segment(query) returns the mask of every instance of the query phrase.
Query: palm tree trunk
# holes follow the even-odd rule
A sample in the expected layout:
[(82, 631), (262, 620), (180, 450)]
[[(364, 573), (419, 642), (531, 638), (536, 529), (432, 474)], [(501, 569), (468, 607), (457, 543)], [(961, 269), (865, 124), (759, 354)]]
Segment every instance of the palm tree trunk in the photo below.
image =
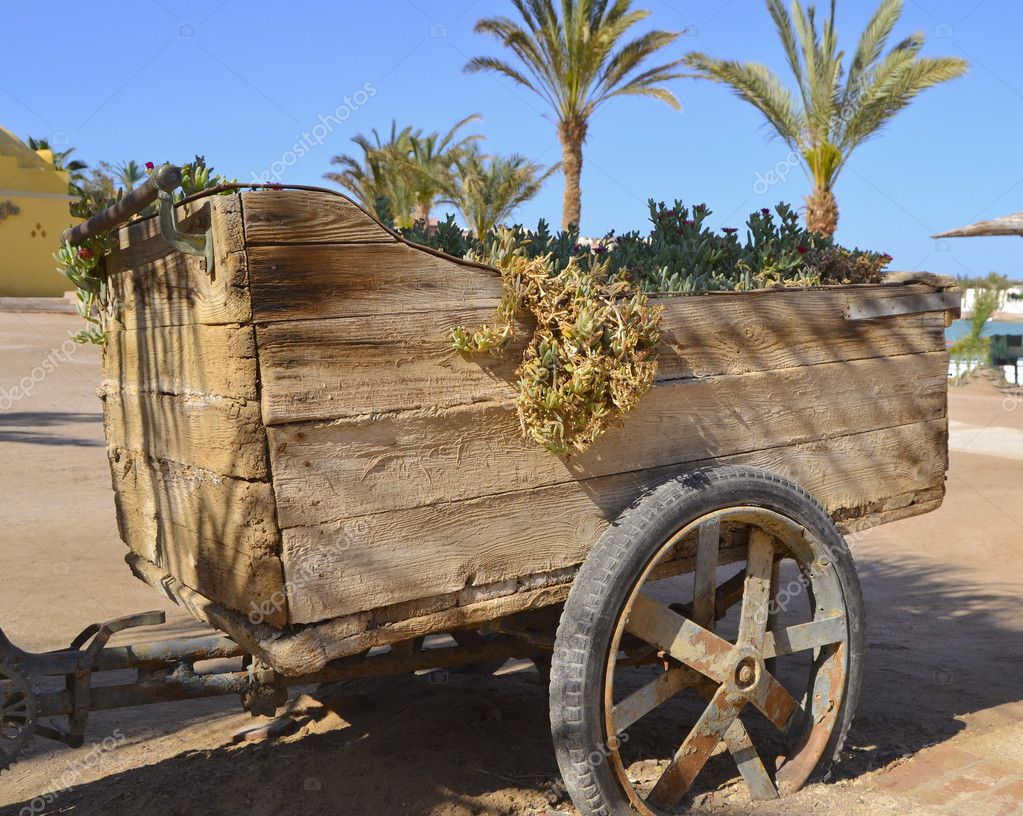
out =
[(807, 229), (812, 232), (817, 232), (829, 238), (833, 236), (838, 224), (839, 212), (834, 194), (830, 189), (823, 187), (816, 187), (811, 195), (806, 197), (806, 212), (805, 216)]
[(559, 138), (562, 148), (562, 168), (565, 178), (565, 185), (563, 197), (563, 206), (562, 229), (566, 230), (572, 225), (579, 226), (581, 213), (581, 189), (580, 185), (583, 160), (582, 150), (588, 127), (587, 122), (582, 119), (564, 120), (559, 123)]

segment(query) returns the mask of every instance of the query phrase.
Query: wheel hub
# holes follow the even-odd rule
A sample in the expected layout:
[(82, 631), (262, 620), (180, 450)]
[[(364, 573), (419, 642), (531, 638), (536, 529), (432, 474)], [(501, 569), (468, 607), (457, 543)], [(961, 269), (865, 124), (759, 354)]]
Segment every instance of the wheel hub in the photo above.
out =
[(737, 687), (744, 691), (748, 691), (756, 685), (758, 674), (756, 661), (750, 657), (745, 657), (740, 660), (735, 669), (734, 676)]

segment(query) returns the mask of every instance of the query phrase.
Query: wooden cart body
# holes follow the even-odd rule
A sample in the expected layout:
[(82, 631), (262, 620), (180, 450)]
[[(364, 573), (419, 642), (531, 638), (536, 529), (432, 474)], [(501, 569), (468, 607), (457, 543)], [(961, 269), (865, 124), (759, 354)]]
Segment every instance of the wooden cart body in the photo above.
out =
[(657, 384), (635, 411), (584, 454), (559, 459), (522, 437), (514, 406), (520, 345), (496, 356), (463, 356), (451, 351), (447, 333), (453, 325), (493, 322), (502, 291), (498, 272), (405, 243), (344, 197), (321, 190), (239, 190), (198, 199), (178, 207), (184, 229), (213, 231), (214, 265), (169, 249), (154, 218), (123, 227), (110, 266), (111, 308), (102, 397), (119, 526), (135, 573), (287, 675), (314, 672), (329, 660), (418, 636), (472, 625), (563, 601), (575, 571), (604, 529), (646, 489), (695, 467), (740, 462), (772, 470), (810, 491), (847, 533), (928, 511), (942, 502), (947, 461), (947, 358), (943, 331), (953, 302), (949, 281), (903, 275), (886, 284), (659, 296), (665, 308)]

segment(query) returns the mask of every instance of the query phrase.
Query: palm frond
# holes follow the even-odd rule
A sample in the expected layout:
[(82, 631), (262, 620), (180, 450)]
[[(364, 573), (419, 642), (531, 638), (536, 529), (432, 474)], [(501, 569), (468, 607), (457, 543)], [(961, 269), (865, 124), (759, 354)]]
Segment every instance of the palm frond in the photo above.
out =
[(869, 102), (861, 105), (846, 127), (843, 146), (847, 154), (854, 147), (878, 133), (922, 91), (965, 75), (969, 64), (963, 59), (952, 57), (936, 57), (932, 58), (918, 58), (902, 67), (887, 79), (884, 92), (873, 94)]
[(846, 101), (853, 98), (859, 91), (862, 78), (870, 71), (880, 58), (891, 32), (901, 16), (904, 0), (882, 0), (861, 36), (848, 73), (845, 96)]
[(803, 119), (790, 92), (784, 86), (780, 78), (767, 67), (757, 63), (741, 63), (713, 58), (701, 53), (690, 53), (684, 61), (706, 78), (729, 85), (738, 96), (758, 108), (783, 139), (794, 148), (799, 147), (803, 134)]
[(827, 18), (818, 22), (815, 6), (792, 0), (791, 14), (783, 7), (783, 0), (765, 0), (783, 47), (801, 99), (801, 107), (776, 75), (760, 64), (725, 61), (698, 53), (688, 54), (685, 62), (705, 78), (728, 84), (739, 97), (756, 106), (780, 135), (799, 152), (819, 188), (829, 189), (855, 147), (883, 128), (922, 91), (965, 74), (967, 62), (957, 58), (921, 58), (920, 53), (925, 38), (919, 34), (909, 36), (884, 53), (903, 8), (903, 0), (882, 0), (862, 33), (847, 72), (835, 22), (835, 0), (829, 1)]

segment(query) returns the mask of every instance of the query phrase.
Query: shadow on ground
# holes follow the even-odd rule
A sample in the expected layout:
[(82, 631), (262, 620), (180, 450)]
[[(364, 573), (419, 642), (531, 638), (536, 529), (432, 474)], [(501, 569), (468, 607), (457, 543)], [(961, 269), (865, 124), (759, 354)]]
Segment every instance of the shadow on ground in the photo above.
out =
[[(160, 762), (111, 775), (64, 794), (48, 809), (34, 813), (175, 814), (342, 814), (429, 814), (435, 816), (544, 813), (557, 772), (548, 730), (546, 693), (532, 670), (501, 678), (447, 674), (362, 681), (348, 685), (337, 708), (346, 722), (325, 720), (275, 744), (255, 743), (185, 751)], [(956, 735), (964, 726), (957, 716), (987, 709), (1023, 698), (1019, 680), (1023, 635), (1010, 627), (1019, 605), (1010, 587), (973, 586), (949, 579), (933, 562), (911, 556), (859, 567), (868, 608), (868, 662), (859, 716), (850, 734), (838, 777), (854, 777)], [(775, 813), (780, 804), (754, 811)], [(746, 812), (742, 803), (726, 812)], [(21, 804), (3, 812), (20, 813)]]
[(64, 434), (54, 433), (51, 429), (69, 425), (101, 424), (103, 420), (102, 414), (97, 413), (53, 412), (0, 412), (0, 443), (6, 442), (63, 446), (96, 447), (106, 445), (99, 429), (93, 437), (70, 437)]

